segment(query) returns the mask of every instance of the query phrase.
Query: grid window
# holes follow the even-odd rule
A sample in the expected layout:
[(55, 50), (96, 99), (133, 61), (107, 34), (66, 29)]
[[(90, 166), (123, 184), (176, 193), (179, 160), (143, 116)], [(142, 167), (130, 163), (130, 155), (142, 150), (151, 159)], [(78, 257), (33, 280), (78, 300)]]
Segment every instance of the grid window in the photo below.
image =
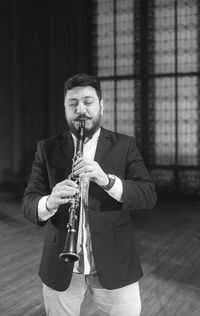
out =
[[(112, 130), (134, 136), (134, 82), (133, 78), (134, 60), (134, 4), (135, 2), (131, 0), (118, 1), (112, 0), (103, 0), (101, 1), (95, 1), (96, 7), (96, 14), (97, 18), (96, 22), (97, 26), (96, 52), (97, 60), (96, 66), (97, 76), (101, 79), (102, 85), (103, 96), (105, 107), (104, 115), (102, 121), (103, 126), (108, 127)], [(131, 77), (131, 79), (126, 79), (127, 75)]]
[(200, 128), (199, 124), (200, 116), (200, 81), (199, 83), (200, 73), (199, 67), (200, 63), (200, 4), (198, 0), (150, 0), (146, 2), (138, 0), (95, 0), (95, 23), (97, 32), (94, 41), (94, 48), (95, 72), (102, 82), (103, 94), (105, 105), (105, 115), (103, 119), (104, 126), (116, 131), (130, 135), (136, 135), (136, 140), (154, 179), (158, 186), (170, 190), (178, 190), (191, 193), (200, 194), (200, 174), (198, 168), (200, 161)]

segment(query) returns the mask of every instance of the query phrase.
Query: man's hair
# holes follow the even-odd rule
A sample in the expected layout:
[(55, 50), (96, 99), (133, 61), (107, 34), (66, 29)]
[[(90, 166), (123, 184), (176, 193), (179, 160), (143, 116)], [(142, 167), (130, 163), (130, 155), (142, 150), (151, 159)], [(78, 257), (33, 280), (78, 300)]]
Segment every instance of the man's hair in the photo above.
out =
[(83, 73), (79, 73), (74, 75), (67, 80), (64, 85), (64, 99), (65, 99), (67, 92), (67, 91), (72, 89), (78, 86), (89, 86), (93, 87), (96, 91), (97, 95), (100, 101), (102, 99), (102, 95), (100, 81), (94, 76)]

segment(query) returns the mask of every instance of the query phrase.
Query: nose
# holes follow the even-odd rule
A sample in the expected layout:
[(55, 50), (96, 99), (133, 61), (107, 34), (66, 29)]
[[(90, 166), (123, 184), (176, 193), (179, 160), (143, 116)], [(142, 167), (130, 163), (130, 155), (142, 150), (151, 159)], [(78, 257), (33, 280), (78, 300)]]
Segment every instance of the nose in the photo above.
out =
[(78, 115), (79, 114), (85, 114), (86, 112), (86, 107), (84, 103), (80, 100), (78, 105), (76, 109)]

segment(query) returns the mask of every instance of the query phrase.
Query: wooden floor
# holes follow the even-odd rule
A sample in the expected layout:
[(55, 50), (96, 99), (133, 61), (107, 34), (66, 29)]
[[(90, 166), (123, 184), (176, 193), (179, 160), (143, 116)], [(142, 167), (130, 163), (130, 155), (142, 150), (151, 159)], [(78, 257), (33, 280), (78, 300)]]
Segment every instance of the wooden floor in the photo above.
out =
[[(200, 201), (176, 201), (170, 200), (163, 202), (159, 202), (155, 210), (137, 213), (135, 219), (137, 241), (144, 272), (144, 276), (141, 282), (142, 312), (142, 316), (200, 316)], [(3, 195), (0, 202), (0, 316), (45, 316), (42, 300), (41, 284), (37, 274), (42, 245), (42, 230), (35, 227), (24, 219), (20, 206), (20, 202), (9, 197), (5, 198)]]

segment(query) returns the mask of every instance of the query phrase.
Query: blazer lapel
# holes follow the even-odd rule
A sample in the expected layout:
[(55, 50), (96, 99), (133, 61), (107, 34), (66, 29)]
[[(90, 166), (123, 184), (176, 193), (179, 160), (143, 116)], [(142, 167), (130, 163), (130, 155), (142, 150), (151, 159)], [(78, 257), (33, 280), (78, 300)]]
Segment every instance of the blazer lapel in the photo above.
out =
[(66, 133), (64, 139), (63, 137), (63, 141), (61, 145), (61, 148), (66, 158), (67, 164), (72, 165), (72, 160), (74, 152), (74, 143), (71, 135), (68, 131), (68, 133)]
[[(105, 129), (101, 127), (101, 130), (97, 145), (96, 151), (95, 155), (94, 160), (97, 161), (105, 172), (108, 172), (109, 168), (107, 163), (105, 165), (105, 161), (108, 162), (110, 160), (106, 158), (106, 155), (109, 155), (109, 151), (111, 143), (111, 134)], [(89, 201), (90, 209), (92, 210), (96, 208), (96, 202), (94, 202), (100, 199), (100, 198), (104, 199), (103, 191), (97, 184), (91, 181), (90, 182), (90, 186), (89, 190), (90, 194), (89, 197)]]
[(95, 156), (94, 160), (98, 162), (101, 166), (102, 164), (102, 162), (105, 156), (108, 152), (110, 146), (111, 140), (111, 138), (109, 132), (105, 129), (101, 127), (101, 130), (99, 138), (97, 145)]
[(70, 133), (68, 132), (66, 132), (66, 133), (58, 137), (58, 141), (57, 145), (54, 150), (52, 158), (52, 165), (53, 165), (58, 168), (62, 168), (66, 169), (66, 167), (69, 168), (71, 168), (73, 155), (74, 151), (74, 147), (73, 140)]
[[(67, 177), (71, 171), (72, 165), (72, 160), (74, 152), (74, 145), (72, 137), (70, 133), (66, 132), (65, 134), (59, 136), (57, 140), (57, 144), (54, 149), (53, 152), (51, 163), (56, 169), (56, 173), (55, 177), (57, 182), (61, 181)], [(107, 168), (108, 168), (104, 163), (104, 159), (107, 154), (109, 154), (109, 149), (111, 142), (111, 137), (109, 131), (108, 131), (103, 128), (101, 128), (101, 130), (94, 159), (100, 164), (105, 172), (107, 172)]]
[[(58, 139), (58, 146), (55, 148), (52, 159), (52, 164), (58, 167), (62, 167), (66, 168), (66, 165), (72, 166), (72, 160), (74, 152), (74, 145), (72, 137), (70, 133), (66, 132), (65, 134), (61, 135)], [(108, 131), (103, 128), (101, 128), (101, 130), (96, 150), (95, 157), (94, 159), (99, 163), (101, 163), (105, 155), (108, 151), (110, 144), (110, 135)]]

